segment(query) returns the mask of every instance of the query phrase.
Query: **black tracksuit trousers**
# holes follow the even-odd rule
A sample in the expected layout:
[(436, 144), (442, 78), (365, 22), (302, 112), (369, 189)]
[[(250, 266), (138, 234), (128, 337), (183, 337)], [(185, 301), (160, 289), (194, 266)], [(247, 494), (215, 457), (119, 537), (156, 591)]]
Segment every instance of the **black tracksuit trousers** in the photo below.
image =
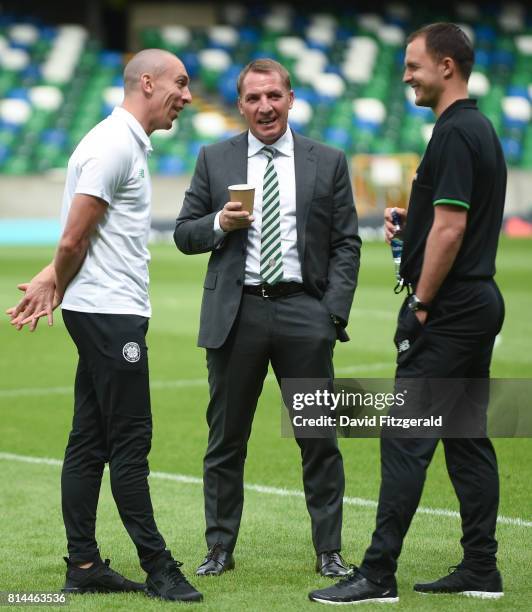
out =
[(165, 551), (165, 543), (155, 524), (147, 477), (149, 472), (147, 457), (151, 447), (152, 423), (149, 387), (148, 359), (145, 339), (149, 319), (136, 315), (96, 314), (63, 310), (63, 318), (68, 331), (77, 347), (79, 356), (75, 385), (75, 401), (73, 423), (66, 450), (61, 479), (63, 517), (66, 530), (70, 560), (76, 564), (99, 559), (99, 551), (95, 537), (96, 513), (104, 465), (109, 464), (112, 492), (122, 521), (136, 547), (143, 568), (149, 572), (153, 561)]
[[(403, 350), (398, 353), (396, 379), (429, 379), (434, 378), (487, 379), (495, 337), (501, 328), (504, 317), (504, 304), (501, 295), (493, 279), (447, 281), (434, 301), (425, 326), (421, 325), (404, 303), (399, 314), (395, 342)], [(393, 583), (402, 544), (420, 500), (427, 470), (439, 441), (433, 438), (396, 438), (381, 436), (381, 484), (375, 530), (360, 569), (367, 578), (384, 585)], [(498, 468), (494, 449), (488, 437), (469, 438), (454, 437), (442, 439), (448, 472), (459, 501), (463, 534), (461, 542), (464, 551), (463, 564), (476, 571), (495, 569), (497, 545), (495, 534), (499, 497)], [(445, 401), (441, 404), (452, 411), (452, 405)]]

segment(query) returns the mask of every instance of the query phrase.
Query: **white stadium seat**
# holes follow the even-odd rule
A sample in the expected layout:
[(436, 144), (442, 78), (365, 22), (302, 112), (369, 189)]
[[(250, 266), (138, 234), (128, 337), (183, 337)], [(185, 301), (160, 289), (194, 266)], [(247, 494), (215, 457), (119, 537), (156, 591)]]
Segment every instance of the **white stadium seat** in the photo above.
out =
[(36, 86), (30, 89), (29, 96), (31, 103), (35, 108), (49, 112), (57, 111), (60, 107), (63, 101), (63, 95), (61, 91), (58, 87), (41, 85), (42, 86)]
[(189, 44), (192, 38), (189, 28), (181, 25), (168, 25), (161, 28), (161, 37), (167, 44), (179, 47), (183, 47)]
[(304, 125), (308, 124), (311, 120), (313, 116), (313, 109), (310, 103), (304, 99), (300, 99), (296, 98), (292, 108), (289, 112), (289, 120), (295, 123), (300, 125)]
[(380, 124), (385, 120), (387, 113), (386, 108), (382, 101), (375, 98), (359, 98), (353, 101), (353, 112), (359, 119), (373, 123)]
[(227, 130), (226, 119), (219, 112), (199, 112), (192, 119), (193, 125), (197, 133), (201, 136), (209, 138), (220, 138)]
[(0, 118), (7, 123), (17, 125), (21, 125), (26, 123), (30, 117), (32, 112), (31, 105), (26, 100), (20, 99), (5, 99), (0, 101)]

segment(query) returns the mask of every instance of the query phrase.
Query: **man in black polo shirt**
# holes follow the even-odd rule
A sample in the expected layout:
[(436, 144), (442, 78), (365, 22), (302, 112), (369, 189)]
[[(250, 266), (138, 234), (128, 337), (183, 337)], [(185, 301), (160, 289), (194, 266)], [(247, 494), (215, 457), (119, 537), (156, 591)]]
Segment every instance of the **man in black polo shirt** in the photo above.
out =
[[(465, 34), (454, 24), (437, 22), (410, 35), (406, 51), (404, 81), (414, 88), (417, 105), (431, 107), (438, 119), (424, 157), (414, 180), (408, 212), (397, 208), (402, 220), (404, 245), (401, 275), (415, 292), (406, 299), (400, 311), (394, 340), (398, 350), (396, 380), (420, 381), (419, 388), (434, 379), (459, 379), (467, 384), (480, 381), (481, 395), (485, 390), (494, 342), (504, 319), (504, 303), (494, 280), (496, 253), (504, 206), (506, 169), (500, 144), (491, 123), (478, 111), (475, 101), (467, 98), (467, 83), (474, 61), (474, 52)], [(402, 544), (421, 497), (426, 472), (439, 438), (394, 438), (384, 434), (381, 438), (382, 479), (375, 531), (360, 568), (350, 577), (326, 589), (310, 592), (309, 599), (325, 603), (398, 602), (395, 574)], [(493, 447), (488, 437), (457, 437), (442, 438), (449, 475), (459, 500), (463, 532), (463, 559), (452, 573), (432, 583), (415, 585), (414, 590), (424, 593), (459, 593), (486, 598), (497, 598), (503, 595), (501, 576), (497, 569), (495, 532), (499, 495), (497, 463)], [(447, 418), (455, 406), (448, 401), (459, 384), (454, 380), (434, 399)], [(384, 213), (387, 242), (396, 234), (390, 208)], [(485, 418), (487, 396), (481, 397), (480, 405)], [(462, 398), (461, 408), (478, 408)], [(435, 405), (422, 404), (416, 407), (429, 412)]]

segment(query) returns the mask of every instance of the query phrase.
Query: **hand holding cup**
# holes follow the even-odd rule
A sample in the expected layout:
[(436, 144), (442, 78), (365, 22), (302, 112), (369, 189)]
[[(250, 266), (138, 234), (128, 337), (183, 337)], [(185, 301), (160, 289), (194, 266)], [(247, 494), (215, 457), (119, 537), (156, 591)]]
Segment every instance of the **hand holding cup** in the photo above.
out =
[(248, 228), (254, 220), (253, 213), (254, 196), (255, 190), (252, 186), (245, 184), (228, 186), (230, 201), (227, 202), (222, 210), (219, 220), (221, 229), (226, 232)]

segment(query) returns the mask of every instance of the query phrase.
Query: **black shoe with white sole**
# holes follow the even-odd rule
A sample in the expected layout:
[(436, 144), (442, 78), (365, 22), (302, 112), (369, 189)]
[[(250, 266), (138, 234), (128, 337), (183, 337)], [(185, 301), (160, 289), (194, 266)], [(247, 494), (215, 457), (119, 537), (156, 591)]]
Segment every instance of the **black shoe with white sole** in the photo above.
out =
[(384, 587), (368, 580), (358, 570), (354, 570), (353, 574), (344, 578), (332, 586), (309, 593), (309, 599), (312, 601), (327, 604), (337, 605), (341, 604), (378, 603), (397, 603), (399, 600), (396, 584)]
[(66, 557), (64, 557), (67, 566), (65, 586), (60, 590), (64, 593), (74, 594), (97, 593), (130, 592), (144, 592), (146, 588), (144, 584), (131, 581), (109, 567), (111, 561), (107, 558), (104, 562), (100, 559), (94, 562), (92, 566), (86, 569), (82, 569), (74, 564)]
[(419, 583), (414, 585), (414, 591), (425, 594), (446, 594), (453, 593), (473, 597), (489, 599), (496, 599), (500, 598), (504, 595), (501, 574), (497, 569), (484, 573), (475, 572), (461, 565), (450, 567), (448, 575), (430, 583)]

